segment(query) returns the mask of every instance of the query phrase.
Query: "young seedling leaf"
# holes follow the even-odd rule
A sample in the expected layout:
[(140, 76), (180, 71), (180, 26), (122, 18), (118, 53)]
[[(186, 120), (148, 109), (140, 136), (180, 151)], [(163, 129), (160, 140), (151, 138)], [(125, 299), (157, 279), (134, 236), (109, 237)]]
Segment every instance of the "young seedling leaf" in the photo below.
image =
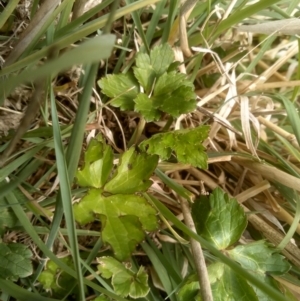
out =
[(119, 107), (123, 110), (134, 110), (134, 104), (133, 100), (137, 95), (139, 93), (138, 88), (138, 84), (136, 80), (132, 74), (127, 73), (125, 74), (119, 74), (107, 75), (106, 77), (99, 80), (98, 83), (104, 94), (113, 99), (111, 102), (111, 106)]
[(229, 256), (233, 259), (240, 263), (243, 267), (249, 271), (253, 271), (257, 274), (266, 275), (264, 274), (268, 273), (276, 275), (281, 275), (287, 272), (290, 268), (289, 263), (285, 260), (283, 256), (277, 253), (275, 249), (270, 247), (265, 241), (258, 241), (244, 245), (240, 245), (233, 249), (228, 251)]
[(171, 115), (177, 117), (182, 114), (188, 113), (196, 109), (196, 96), (194, 92), (194, 87), (191, 81), (187, 81), (186, 75), (174, 71), (169, 73), (164, 73), (157, 81), (155, 85), (153, 96), (153, 103), (154, 107)]
[(110, 146), (106, 145), (100, 134), (96, 138), (91, 140), (85, 153), (84, 158), (84, 166), (82, 170), (77, 171), (76, 177), (79, 185), (83, 187), (88, 187), (101, 188), (106, 182), (112, 169), (113, 165), (113, 152)]
[(172, 151), (175, 151), (177, 158), (180, 163), (190, 164), (203, 169), (207, 168), (207, 156), (201, 143), (208, 137), (209, 126), (197, 127), (199, 128), (179, 130), (167, 133), (157, 134), (149, 139), (144, 141), (140, 144), (140, 148), (150, 154), (156, 154), (160, 156), (164, 160), (168, 159), (171, 155)]
[[(45, 290), (51, 290), (54, 297), (63, 297), (73, 286), (76, 280), (71, 276), (59, 268), (57, 264), (50, 260), (47, 262), (45, 270), (41, 273), (38, 279), (43, 286)], [(66, 257), (59, 259), (64, 263), (73, 268), (74, 268), (73, 260), (70, 255)]]
[(6, 279), (13, 280), (11, 281), (16, 281), (20, 278), (24, 278), (30, 276), (33, 271), (31, 261), (32, 254), (28, 247), (24, 245), (18, 243), (14, 243), (8, 244), (0, 243), (0, 277)]
[(155, 155), (149, 155), (145, 153), (137, 153), (133, 147), (132, 147), (122, 155), (119, 165), (115, 174), (113, 178), (104, 186), (104, 190), (113, 194), (128, 194), (145, 191), (150, 187), (152, 183), (149, 178), (157, 166), (159, 157)]
[(151, 51), (150, 55), (140, 52), (137, 54), (136, 61), (136, 67), (133, 68), (135, 77), (136, 77), (141, 85), (144, 89), (146, 94), (148, 94), (151, 92), (155, 79), (159, 78), (162, 74), (166, 72), (173, 61), (174, 60), (174, 56), (173, 52), (171, 48), (168, 44), (164, 44), (156, 47)]
[(101, 273), (103, 278), (112, 278), (112, 284), (114, 289), (117, 294), (123, 297), (127, 297), (128, 295), (133, 298), (140, 298), (144, 297), (148, 294), (149, 290), (148, 281), (148, 276), (143, 267), (140, 267), (137, 273), (133, 272), (115, 259), (111, 257), (102, 257), (98, 259), (99, 264), (98, 267), (99, 272)]
[(85, 197), (83, 197), (79, 203), (74, 205), (74, 211), (75, 219), (81, 224), (85, 224), (94, 220), (96, 215), (99, 215), (102, 225), (102, 238), (104, 242), (110, 244), (115, 253), (116, 258), (123, 260), (127, 259), (135, 249), (136, 245), (144, 239), (145, 235), (144, 231), (154, 231), (157, 227), (156, 210), (148, 204), (146, 200), (140, 196), (132, 194), (119, 194), (106, 197), (102, 195), (100, 189), (91, 189)]
[(138, 94), (138, 96), (134, 99), (135, 105), (135, 111), (138, 112), (143, 115), (143, 116), (147, 122), (159, 120), (160, 116), (161, 116), (161, 112), (155, 108), (154, 108), (152, 99), (148, 98), (146, 94)]
[(243, 209), (235, 199), (231, 198), (219, 188), (217, 188), (210, 194), (209, 198), (202, 196), (197, 200), (194, 203), (192, 207), (192, 214), (198, 234), (213, 244), (217, 248), (221, 250), (225, 249), (235, 243), (241, 236), (247, 224), (247, 220)]

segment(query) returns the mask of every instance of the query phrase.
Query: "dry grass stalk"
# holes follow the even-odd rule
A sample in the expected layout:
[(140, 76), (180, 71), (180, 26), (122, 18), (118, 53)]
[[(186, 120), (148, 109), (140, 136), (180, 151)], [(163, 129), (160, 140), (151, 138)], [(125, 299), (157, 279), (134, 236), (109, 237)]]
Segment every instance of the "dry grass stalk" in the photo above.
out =
[(30, 44), (36, 36), (39, 31), (43, 26), (58, 4), (59, 4), (60, 0), (45, 0), (38, 11), (34, 16), (30, 23), (24, 31), (18, 41), (13, 50), (10, 54), (5, 63), (4, 66), (7, 66), (15, 62), (24, 51)]
[(242, 203), (253, 197), (267, 189), (271, 187), (270, 183), (268, 181), (264, 180), (263, 181), (255, 185), (235, 196), (235, 197), (239, 203)]
[(233, 158), (233, 161), (253, 171), (270, 180), (271, 181), (276, 181), (283, 184), (284, 185), (293, 189), (300, 191), (300, 179), (293, 176), (274, 167), (266, 164), (264, 163), (254, 162), (249, 160), (238, 158)]
[[(284, 236), (284, 235), (277, 230), (276, 230), (265, 222), (265, 221), (255, 214), (248, 214), (248, 219), (251, 223), (257, 230), (261, 231), (266, 238), (276, 246), (283, 240)], [(282, 250), (282, 253), (294, 264), (298, 267), (300, 267), (300, 252), (299, 248), (290, 242), (286, 245), (286, 246), (284, 250)], [(250, 213), (250, 210), (246, 207), (242, 205), (245, 211)]]
[(259, 24), (251, 25), (243, 25), (238, 27), (238, 31), (250, 32), (255, 33), (265, 34), (269, 35), (277, 33), (288, 35), (295, 35), (300, 34), (300, 20), (296, 18), (292, 18), (290, 19), (278, 20), (274, 21), (264, 22)]

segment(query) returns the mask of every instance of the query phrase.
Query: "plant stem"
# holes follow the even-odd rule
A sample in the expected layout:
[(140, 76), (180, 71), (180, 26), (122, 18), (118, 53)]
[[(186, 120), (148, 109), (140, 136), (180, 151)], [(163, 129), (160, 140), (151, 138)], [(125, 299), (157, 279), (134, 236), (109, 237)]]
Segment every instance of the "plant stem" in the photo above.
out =
[[(193, 256), (195, 262), (196, 270), (198, 276), (198, 280), (200, 284), (200, 289), (201, 297), (203, 301), (213, 301), (212, 293), (205, 261), (201, 245), (199, 242), (192, 238), (190, 238), (191, 248)], [(192, 218), (188, 201), (182, 197), (178, 196), (181, 206), (182, 212), (186, 226), (191, 230), (196, 233), (196, 230), (194, 222)], [(175, 174), (176, 177), (180, 178), (177, 171)]]
[[(213, 301), (213, 300), (208, 274), (204, 257), (200, 243), (192, 238), (190, 240), (193, 257), (195, 262), (196, 270), (198, 278), (200, 285), (200, 289), (201, 297), (203, 301)], [(185, 223), (192, 231), (196, 233), (194, 222), (191, 216), (190, 208), (188, 202), (183, 197), (179, 197), (184, 218)]]
[(141, 116), (138, 125), (135, 130), (128, 144), (128, 148), (135, 144), (137, 144), (145, 127), (146, 123), (145, 119)]
[(170, 116), (169, 117), (166, 124), (165, 125), (162, 130), (162, 132), (167, 132), (172, 124), (174, 119), (172, 118), (174, 117)]
[(73, 8), (72, 21), (73, 21), (79, 17), (84, 13), (85, 3), (86, 5), (86, 0), (76, 0), (73, 6)]

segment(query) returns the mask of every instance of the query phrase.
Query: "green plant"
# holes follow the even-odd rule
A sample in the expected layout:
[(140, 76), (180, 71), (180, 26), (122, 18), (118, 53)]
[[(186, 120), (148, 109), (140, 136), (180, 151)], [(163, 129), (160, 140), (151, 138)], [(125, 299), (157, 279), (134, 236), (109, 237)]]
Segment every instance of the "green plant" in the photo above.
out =
[(33, 270), (31, 262), (32, 253), (27, 246), (18, 243), (14, 244), (12, 243), (8, 244), (0, 243), (0, 256), (1, 268), (0, 277), (6, 279), (13, 280), (11, 281), (16, 281), (20, 278), (25, 278), (31, 275)]
[[(147, 191), (151, 184), (149, 178), (158, 164), (158, 157), (163, 160), (168, 160), (174, 153), (179, 163), (186, 163), (202, 168), (207, 168), (207, 158), (202, 143), (208, 134), (209, 127), (198, 127), (200, 128), (173, 131), (157, 134), (139, 144), (139, 151), (135, 151), (133, 147), (121, 155), (117, 169), (113, 171), (113, 154), (111, 148), (106, 144), (101, 136), (91, 141), (85, 153), (84, 168), (77, 173), (78, 185), (91, 187), (87, 194), (74, 208), (76, 220), (83, 225), (97, 218), (101, 221), (103, 241), (111, 246), (115, 257), (122, 261), (128, 259), (138, 245), (145, 237), (144, 231), (153, 231), (157, 229), (156, 212), (148, 203), (149, 199), (135, 194)], [(248, 262), (252, 261), (252, 273), (260, 273), (259, 277), (261, 281), (272, 286), (279, 293), (278, 286), (266, 273), (285, 274), (290, 267), (281, 255), (274, 255), (274, 250), (270, 249), (264, 242), (258, 242), (228, 250), (241, 236), (246, 226), (247, 222), (243, 209), (235, 200), (230, 198), (219, 189), (215, 189), (208, 200), (203, 195), (201, 202), (195, 201), (192, 212), (198, 233), (218, 250), (226, 251), (227, 256), (240, 264), (247, 270), (251, 270)], [(137, 82), (131, 75), (112, 75), (100, 80), (99, 84), (106, 96), (115, 97), (108, 103), (126, 110), (136, 110), (136, 94), (139, 89), (139, 83), (150, 95), (156, 88), (156, 78), (161, 79), (164, 75), (169, 76), (166, 70), (173, 62), (168, 60), (162, 69), (164, 73), (159, 77), (158, 67), (154, 67), (149, 63), (151, 56), (153, 61), (160, 57), (158, 50), (162, 51), (163, 56), (169, 50), (169, 46), (162, 46), (154, 49), (147, 58), (142, 73), (150, 79), (148, 84), (140, 78)], [(226, 295), (239, 299), (247, 291), (247, 300), (258, 300), (267, 296), (264, 292), (254, 287), (223, 263), (218, 262), (208, 266), (208, 271), (214, 299), (221, 300)], [(135, 276), (125, 268), (122, 264), (111, 257), (99, 257), (101, 264), (97, 267), (106, 279), (112, 277), (112, 282), (116, 293), (122, 296), (141, 297), (136, 291), (132, 293), (129, 285), (119, 286), (120, 282), (116, 280), (118, 273), (124, 273), (123, 279)], [(197, 296), (199, 300), (199, 282), (192, 276), (187, 279), (187, 283), (180, 289), (178, 297), (180, 301), (186, 301)], [(146, 97), (142, 100), (149, 106), (150, 110), (157, 109), (154, 99)], [(185, 110), (185, 105), (181, 106), (182, 102), (178, 101), (178, 111)], [(172, 88), (171, 80), (166, 86), (165, 94)], [(186, 84), (178, 87), (183, 90), (190, 85)], [(136, 78), (139, 76), (138, 69), (134, 69)], [(145, 119), (150, 116), (147, 111), (145, 116), (140, 112)], [(148, 291), (146, 281), (142, 286)], [(237, 288), (235, 284), (230, 283), (240, 283), (241, 287)], [(137, 56), (137, 61), (141, 59), (144, 55)], [(176, 87), (178, 83), (176, 78), (173, 83)], [(278, 266), (279, 259), (282, 263)], [(141, 67), (140, 61), (137, 65)], [(267, 263), (263, 262), (268, 259)]]
[[(58, 298), (62, 298), (68, 294), (73, 287), (75, 283), (74, 278), (62, 270), (52, 261), (48, 261), (43, 272), (39, 276), (38, 280), (43, 286), (46, 291), (50, 291), (53, 297)], [(74, 265), (70, 256), (69, 256), (62, 259), (62, 262), (74, 269)], [(74, 294), (78, 294), (78, 290), (75, 290)]]
[(74, 205), (74, 210), (75, 218), (80, 224), (84, 224), (94, 221), (95, 217), (98, 217), (102, 225), (102, 238), (104, 242), (110, 244), (114, 251), (116, 258), (123, 260), (128, 259), (137, 244), (144, 239), (144, 231), (154, 231), (157, 227), (156, 211), (149, 205), (143, 197), (137, 194), (147, 190), (151, 184), (149, 178), (156, 167), (158, 160), (158, 156), (137, 153), (133, 147), (123, 154), (119, 164), (112, 177), (109, 178), (113, 168), (113, 158), (111, 148), (103, 142), (100, 135), (98, 139), (92, 140), (85, 154), (85, 165), (83, 169), (77, 173), (77, 180), (79, 185), (91, 187), (86, 196), (82, 198), (80, 202)]
[[(18, 1), (1, 1), (0, 27), (1, 35), (0, 132), (6, 113), (16, 117), (27, 110), (24, 121), (0, 137), (0, 208), (1, 260), (5, 273), (0, 276), (0, 299), (43, 301), (85, 299), (101, 301), (118, 300), (161, 301), (165, 299), (176, 301), (197, 299), (210, 300), (203, 292), (212, 288), (214, 299), (243, 300), (297, 300), (293, 294), (299, 285), (300, 249), (290, 241), (299, 239), (300, 202), (299, 197), (299, 119), (297, 99), (299, 92), (299, 44), (295, 36), (262, 35), (252, 31), (253, 39), (248, 39), (239, 31), (241, 23), (257, 23), (274, 20), (285, 27), (289, 26), (287, 18), (296, 17), (298, 1), (204, 1), (190, 0), (184, 1), (146, 0), (104, 1), (82, 14), (82, 7), (88, 1), (74, 0)], [(201, 243), (207, 268), (196, 256), (195, 247)], [(203, 285), (200, 274), (207, 271), (210, 281)], [(185, 57), (179, 62), (174, 62), (173, 50)], [(19, 13), (25, 2), (33, 5)], [(249, 223), (246, 231), (242, 234), (247, 216)], [(195, 222), (189, 219), (191, 206)], [(211, 193), (207, 198), (200, 194)]]
[[(220, 189), (216, 188), (209, 197), (203, 196), (195, 201), (192, 207), (192, 213), (198, 234), (204, 238), (218, 249), (223, 251), (228, 257), (236, 261), (244, 268), (252, 273), (263, 282), (269, 284), (280, 293), (280, 285), (270, 276), (275, 275), (282, 275), (288, 272), (290, 266), (283, 256), (272, 246), (263, 241), (234, 246), (239, 240), (247, 225), (247, 219), (243, 210), (236, 200), (231, 198)], [(259, 300), (268, 299), (268, 295), (258, 289), (223, 263), (219, 262), (215, 262), (208, 266), (208, 272), (212, 289), (214, 300)], [(201, 299), (198, 293), (199, 283), (195, 275), (191, 275), (186, 280), (186, 284), (179, 290), (179, 300), (186, 301), (196, 298)]]
[[(112, 106), (119, 107), (123, 110), (133, 110), (140, 113), (146, 121), (150, 121), (159, 120), (162, 113), (168, 113), (173, 117), (177, 117), (182, 114), (191, 112), (195, 109), (196, 103), (194, 89), (192, 82), (188, 80), (186, 76), (174, 70), (177, 65), (174, 61), (174, 56), (172, 48), (167, 44), (155, 47), (149, 54), (140, 51), (136, 57), (136, 65), (133, 69), (133, 74), (129, 72), (125, 74), (109, 75), (105, 78), (100, 79), (98, 83), (103, 93), (111, 98), (110, 103)], [(142, 89), (143, 93), (140, 92)]]

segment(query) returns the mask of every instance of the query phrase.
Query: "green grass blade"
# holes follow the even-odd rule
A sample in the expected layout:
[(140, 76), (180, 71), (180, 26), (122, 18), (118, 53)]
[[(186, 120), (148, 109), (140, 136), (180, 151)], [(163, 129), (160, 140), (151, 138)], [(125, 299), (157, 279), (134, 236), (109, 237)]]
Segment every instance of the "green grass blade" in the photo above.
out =
[(161, 39), (162, 39), (162, 44), (166, 43), (168, 40), (170, 33), (172, 25), (179, 10), (180, 1), (176, 0), (174, 0), (169, 2), (169, 6), (168, 17), (166, 22), (165, 25)]
[[(294, 102), (299, 94), (300, 87), (298, 86), (294, 88), (293, 93), (291, 98), (293, 102)], [(298, 63), (296, 76), (296, 80), (299, 80), (300, 78), (300, 64)], [(300, 40), (298, 37), (298, 50), (297, 61), (300, 62)]]
[(154, 35), (156, 28), (163, 13), (164, 8), (166, 4), (167, 0), (162, 0), (157, 4), (152, 16), (148, 27), (146, 32), (146, 36), (147, 44), (150, 45)]
[[(131, 13), (135, 26), (136, 27), (140, 37), (143, 42), (143, 45), (146, 49), (149, 55), (150, 51), (150, 50), (148, 42), (146, 38), (146, 37), (141, 21), (140, 16), (141, 12), (135, 10)], [(129, 4), (133, 3), (133, 1), (131, 0), (126, 0), (126, 3)]]
[(31, 6), (30, 14), (30, 18), (32, 19), (36, 12), (39, 4), (39, 0), (33, 0)]
[(273, 4), (274, 4), (281, 1), (279, 0), (270, 0), (266, 1), (260, 1), (248, 6), (241, 10), (239, 9), (233, 12), (229, 17), (224, 20), (218, 25), (214, 33), (213, 41), (220, 34), (235, 25), (247, 18), (267, 8)]
[(291, 143), (284, 138), (279, 135), (275, 133), (276, 138), (281, 142), (292, 156), (294, 156), (300, 163), (300, 154), (299, 150), (294, 147)]
[(119, 7), (120, 0), (116, 0), (111, 4), (110, 8), (110, 12), (106, 23), (102, 31), (102, 34), (107, 34), (111, 32), (114, 19), (114, 16), (116, 12), (118, 5)]
[(266, 51), (270, 49), (272, 44), (273, 44), (276, 38), (277, 37), (273, 36), (269, 38), (264, 42), (263, 42), (261, 47), (258, 52), (250, 63), (247, 67), (244, 72), (247, 74), (247, 73), (251, 73), (255, 67), (256, 67), (260, 60), (262, 60), (263, 57)]
[(114, 0), (107, 0), (102, 2), (86, 12), (81, 16), (66, 25), (60, 29), (59, 29), (55, 35), (56, 40), (57, 39), (62, 37), (68, 33), (73, 32), (78, 29), (78, 27), (82, 25), (85, 22), (90, 19), (105, 8), (111, 4)]
[[(23, 83), (37, 80), (41, 78), (45, 78), (51, 74), (56, 74), (63, 70), (65, 70), (77, 64), (86, 64), (93, 63), (105, 58), (109, 57), (113, 47), (115, 39), (115, 35), (104, 35), (99, 37), (93, 38), (82, 44), (80, 46), (65, 53), (58, 58), (47, 63), (39, 68), (31, 68), (22, 72), (22, 73), (16, 76), (15, 75), (11, 76), (5, 80), (4, 79), (0, 85), (0, 94), (2, 97), (2, 101), (4, 101), (4, 96), (9, 95), (14, 88)], [(98, 50), (101, 49), (101, 52)]]
[[(68, 172), (70, 182), (72, 182), (76, 172), (80, 156), (81, 151), (81, 147), (83, 139), (87, 117), (90, 105), (90, 99), (91, 95), (95, 77), (99, 65), (95, 64), (94, 65), (85, 67), (83, 75), (80, 80), (79, 87), (84, 88), (82, 93), (79, 98), (79, 105), (77, 114), (75, 120), (66, 156), (67, 160)], [(46, 245), (51, 248), (57, 236), (63, 215), (63, 209), (61, 195), (59, 194), (56, 201), (55, 212), (51, 228)], [(41, 263), (36, 270), (34, 277), (35, 281), (43, 268), (44, 263)]]
[[(81, 229), (76, 229), (76, 235), (79, 236), (89, 236), (98, 237), (100, 236), (100, 232), (98, 231), (89, 230)], [(46, 226), (34, 226), (35, 232), (42, 235), (46, 235), (49, 234), (50, 229)], [(60, 228), (59, 231), (62, 235), (67, 235), (67, 229), (65, 228)], [(22, 227), (17, 226), (12, 229), (24, 231), (24, 228)], [(98, 248), (97, 251), (98, 252), (100, 248)], [(94, 256), (93, 260), (95, 258)]]
[(290, 242), (294, 235), (297, 229), (300, 219), (300, 199), (298, 193), (295, 191), (294, 190), (296, 207), (296, 212), (294, 218), (294, 219), (289, 229), (284, 238), (277, 247), (277, 249), (282, 250), (284, 249), (286, 245)]
[[(18, 185), (19, 185), (24, 181), (31, 175), (35, 173), (35, 172), (42, 163), (40, 160), (33, 160), (27, 167), (20, 171), (22, 172), (18, 173), (16, 178), (10, 178), (10, 182), (5, 184), (4, 187), (1, 187), (0, 194), (0, 198), (4, 197), (5, 196), (12, 191), (16, 189)], [(4, 183), (5, 179), (4, 181), (1, 183)]]
[[(165, 289), (167, 294), (169, 295), (173, 290), (172, 284), (169, 276), (164, 266), (164, 262), (162, 262), (152, 248), (146, 243), (142, 243), (141, 245), (143, 249), (151, 261), (152, 264), (156, 271), (159, 271), (158, 276), (163, 285), (164, 289)], [(173, 295), (171, 298), (172, 301), (175, 300)]]
[(155, 171), (156, 175), (169, 187), (174, 190), (177, 194), (190, 201), (192, 200), (193, 196), (193, 194), (189, 191), (180, 185), (175, 182), (161, 171), (161, 170), (157, 168)]
[(71, 14), (74, 1), (75, 0), (65, 0), (63, 3), (65, 4), (65, 8), (62, 11), (59, 17), (58, 24), (57, 22), (56, 29), (59, 29), (67, 25), (69, 21), (70, 16)]
[(283, 103), (286, 110), (287, 114), (288, 117), (293, 130), (293, 133), (295, 136), (299, 145), (300, 145), (300, 119), (299, 114), (296, 107), (295, 108), (295, 104), (293, 103), (288, 99), (284, 96), (280, 94), (278, 94), (277, 97)]
[(66, 155), (70, 181), (73, 181), (78, 165), (82, 147), (82, 143), (84, 135), (86, 122), (90, 106), (90, 100), (92, 93), (92, 89), (94, 85), (96, 75), (98, 68), (98, 63), (93, 65), (85, 68), (85, 72), (86, 76), (83, 77), (80, 84), (80, 87), (85, 87), (79, 99), (79, 103), (78, 112), (76, 116), (73, 128), (71, 137)]
[(21, 301), (29, 301), (27, 300), (34, 301), (60, 301), (57, 299), (55, 299), (44, 297), (36, 293), (29, 292), (28, 290), (23, 288), (16, 284), (11, 281), (0, 278), (0, 283), (1, 291)]
[(71, 186), (69, 179), (67, 167), (64, 152), (58, 117), (56, 107), (55, 98), (53, 89), (51, 89), (50, 97), (51, 99), (51, 111), (53, 126), (53, 133), (58, 174), (60, 181), (60, 191), (65, 218), (71, 250), (72, 255), (76, 269), (77, 274), (78, 284), (80, 295), (81, 300), (85, 299), (84, 287), (83, 280), (83, 276), (81, 272), (80, 257), (77, 238), (75, 221), (73, 211), (72, 200), (72, 196), (70, 188)]
[(12, 173), (16, 170), (23, 164), (29, 160), (39, 151), (44, 147), (42, 146), (37, 146), (32, 149), (28, 151), (17, 159), (15, 159), (7, 165), (1, 168), (0, 171), (0, 182), (2, 181)]
[(122, 49), (117, 62), (114, 68), (113, 73), (116, 74), (119, 72), (120, 72), (121, 67), (124, 63), (126, 60), (126, 55), (128, 51), (128, 50), (125, 49), (129, 47), (128, 46), (133, 36), (134, 32), (134, 27), (132, 26), (129, 32), (130, 33), (125, 34), (124, 32), (124, 36), (122, 40), (123, 42), (121, 46), (121, 50)]
[[(91, 21), (78, 29), (76, 32), (69, 33), (69, 34), (55, 41), (55, 43), (51, 45), (43, 47), (42, 49), (37, 51), (33, 53), (27, 57), (11, 65), (4, 68), (0, 71), (0, 76), (6, 75), (18, 70), (26, 67), (34, 62), (36, 62), (46, 56), (54, 49), (59, 50), (64, 48), (84, 38), (100, 29), (104, 27), (108, 19), (108, 15), (105, 15), (95, 20)], [(114, 16), (114, 21), (128, 14), (145, 6), (153, 4), (161, 0), (140, 0), (122, 8), (117, 10)], [(83, 53), (84, 56), (88, 53)], [(100, 55), (101, 52), (97, 53)]]
[[(282, 170), (283, 170), (296, 177), (300, 177), (300, 175), (296, 169), (294, 169), (292, 165), (286, 160), (271, 146), (267, 143), (263, 141), (261, 141), (260, 140), (259, 145), (274, 157), (278, 159), (278, 160), (281, 164), (278, 167)], [(271, 165), (275, 165), (274, 163)]]
[(62, 12), (66, 5), (67, 1), (63, 1), (60, 5), (58, 5), (56, 9), (53, 12), (48, 18), (43, 25), (39, 30), (33, 37), (30, 42), (24, 50), (19, 59), (23, 58), (30, 54), (30, 53), (43, 35), (48, 29), (55, 20), (60, 13)]
[(0, 27), (1, 29), (12, 14), (14, 10), (17, 6), (20, 1), (21, 0), (10, 0), (7, 4), (5, 8), (1, 13), (0, 16)]
[[(161, 250), (158, 249), (152, 240), (148, 237), (147, 241), (148, 241), (149, 246), (156, 255), (159, 260), (163, 263), (164, 267), (166, 270), (168, 275), (173, 279), (175, 283), (179, 283), (182, 281), (180, 273), (179, 273), (175, 270), (176, 266), (172, 264), (172, 260), (169, 256), (165, 256), (165, 254), (163, 254), (162, 255)], [(157, 270), (158, 272), (160, 271), (158, 270)]]

